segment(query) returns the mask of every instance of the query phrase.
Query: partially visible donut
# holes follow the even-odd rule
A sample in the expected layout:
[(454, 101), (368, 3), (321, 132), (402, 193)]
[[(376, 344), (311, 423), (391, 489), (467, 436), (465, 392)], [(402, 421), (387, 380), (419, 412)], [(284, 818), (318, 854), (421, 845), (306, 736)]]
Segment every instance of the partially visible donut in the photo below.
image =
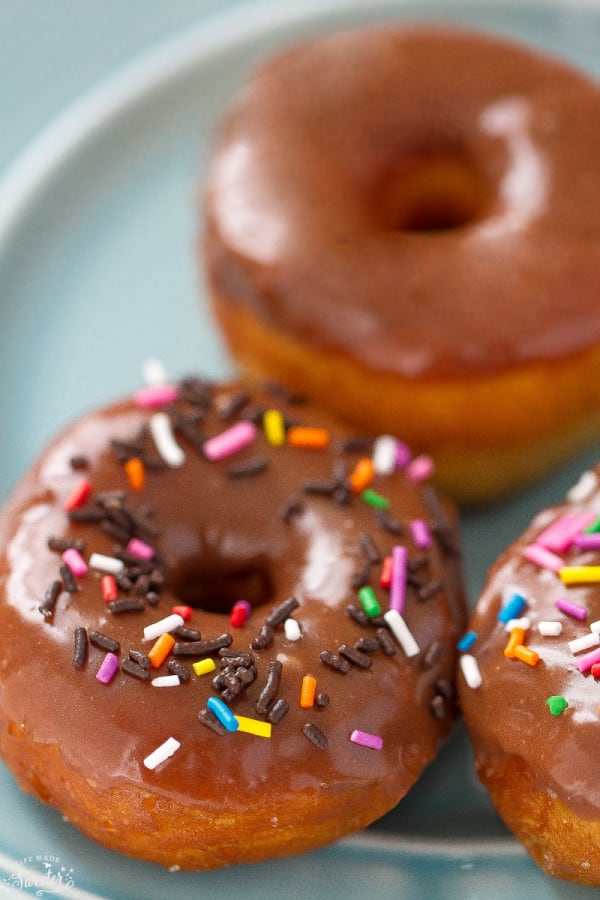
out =
[[(409, 458), (401, 442), (356, 440), (306, 406), (274, 393), (187, 379), (178, 385), (145, 389), (136, 398), (87, 415), (58, 436), (24, 478), (0, 517), (0, 628), (3, 646), (0, 676), (0, 753), (22, 787), (58, 809), (89, 837), (116, 850), (169, 867), (203, 869), (291, 854), (321, 846), (370, 823), (397, 803), (435, 755), (455, 716), (452, 689), (463, 604), (454, 516), (423, 481), (428, 461)], [(392, 589), (379, 584), (386, 558), (396, 558)], [(155, 639), (169, 652), (162, 663)]]
[(487, 500), (525, 483), (600, 435), (600, 167), (600, 91), (596, 84), (559, 61), (500, 38), (449, 27), (414, 26), (355, 30), (319, 38), (290, 49), (259, 68), (223, 122), (203, 192), (203, 259), (216, 315), (233, 355), (254, 377), (273, 377), (374, 433), (389, 429), (436, 458), (439, 485), (462, 501)]
[(461, 706), (474, 745), (476, 770), (500, 815), (547, 874), (589, 885), (600, 886), (600, 781), (597, 764), (597, 750), (600, 727), (600, 545), (600, 466), (584, 475), (561, 504), (540, 512), (523, 534), (500, 557), (492, 569), (461, 646), (459, 689)]

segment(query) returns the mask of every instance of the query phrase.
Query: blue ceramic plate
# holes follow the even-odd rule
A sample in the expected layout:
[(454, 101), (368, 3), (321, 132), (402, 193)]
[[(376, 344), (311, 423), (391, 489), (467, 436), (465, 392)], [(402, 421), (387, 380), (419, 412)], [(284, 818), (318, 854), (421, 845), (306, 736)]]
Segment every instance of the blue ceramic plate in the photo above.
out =
[[(540, 2), (331, 0), (229, 4), (226, 12), (201, 19), (198, 26), (135, 62), (63, 114), (25, 153), (0, 185), (0, 325), (1, 329), (0, 390), (0, 494), (3, 498), (56, 429), (81, 412), (138, 387), (142, 363), (148, 356), (160, 356), (174, 377), (199, 370), (217, 378), (233, 370), (208, 315), (193, 251), (198, 231), (196, 201), (215, 123), (248, 71), (261, 57), (301, 36), (365, 21), (433, 17), (465, 22), (517, 37), (555, 52), (600, 75), (600, 4), (596, 2)], [(460, 727), (439, 758), (399, 807), (365, 832), (305, 857), (203, 874), (168, 873), (91, 845), (53, 811), (21, 793), (1, 766), (0, 889), (13, 896), (56, 894), (71, 898), (242, 898), (246, 900), (293, 897), (392, 898), (497, 898), (515, 895), (536, 898), (592, 896), (591, 892), (545, 878), (502, 826), (474, 777), (468, 742)], [(598, 448), (507, 504), (463, 516), (469, 587), (475, 597), (489, 564), (540, 507), (560, 498), (582, 468), (595, 459)]]

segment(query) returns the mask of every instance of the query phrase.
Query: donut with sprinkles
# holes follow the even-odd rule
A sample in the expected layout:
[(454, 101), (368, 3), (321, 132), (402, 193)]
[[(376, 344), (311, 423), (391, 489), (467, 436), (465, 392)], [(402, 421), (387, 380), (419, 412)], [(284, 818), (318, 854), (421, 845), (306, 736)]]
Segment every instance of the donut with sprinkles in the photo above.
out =
[(431, 467), (390, 434), (373, 439), (352, 435), (276, 385), (215, 384), (191, 376), (176, 383), (148, 384), (131, 397), (80, 418), (58, 436), (21, 480), (0, 516), (0, 626), (4, 637), (0, 692), (0, 754), (23, 789), (56, 808), (89, 838), (125, 854), (172, 868), (199, 870), (293, 854), (317, 848), (365, 826), (392, 808), (416, 781), (450, 731), (456, 714), (453, 687), (457, 641), (465, 625), (460, 551), (453, 509), (438, 498), (424, 476)]

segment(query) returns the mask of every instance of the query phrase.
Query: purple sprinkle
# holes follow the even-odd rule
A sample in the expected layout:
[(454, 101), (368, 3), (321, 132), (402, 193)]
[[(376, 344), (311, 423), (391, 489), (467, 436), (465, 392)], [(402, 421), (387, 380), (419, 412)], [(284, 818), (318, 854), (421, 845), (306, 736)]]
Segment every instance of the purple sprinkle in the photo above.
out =
[(415, 545), (418, 549), (426, 549), (430, 547), (432, 542), (431, 535), (427, 522), (422, 519), (413, 519), (410, 524), (410, 529), (412, 538)]
[(581, 606), (572, 602), (565, 598), (559, 598), (555, 604), (560, 611), (579, 620), (583, 620), (587, 618), (588, 614), (588, 610)]
[(586, 551), (591, 550), (596, 550), (600, 549), (600, 533), (596, 532), (594, 533), (586, 533), (576, 536), (573, 541), (573, 546), (580, 550)]
[(390, 588), (389, 608), (397, 610), (401, 615), (404, 611), (406, 588), (407, 564), (407, 549), (401, 545), (395, 545), (392, 550), (392, 572)]
[(108, 652), (105, 656), (103, 661), (96, 675), (96, 679), (103, 684), (109, 684), (119, 669), (119, 659), (114, 653)]
[(412, 457), (412, 453), (407, 444), (400, 440), (397, 440), (396, 447), (396, 466), (401, 469), (405, 467), (408, 464)]
[(356, 744), (376, 750), (381, 750), (383, 745), (383, 739), (379, 736), (358, 730), (353, 730), (350, 736), (350, 741)]

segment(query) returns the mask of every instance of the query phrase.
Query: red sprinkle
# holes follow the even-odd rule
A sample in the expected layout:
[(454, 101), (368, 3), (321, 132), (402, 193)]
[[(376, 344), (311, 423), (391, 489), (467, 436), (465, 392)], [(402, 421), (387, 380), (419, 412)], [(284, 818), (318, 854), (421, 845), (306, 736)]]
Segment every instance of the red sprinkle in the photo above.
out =
[(103, 576), (101, 580), (101, 587), (103, 599), (107, 602), (112, 602), (118, 599), (118, 589), (116, 580), (113, 575), (108, 574)]
[(597, 663), (593, 664), (590, 671), (591, 671), (591, 675), (596, 678), (600, 677), (600, 663)]
[(242, 627), (249, 617), (251, 605), (246, 601), (238, 601), (232, 607), (230, 615), (230, 624), (234, 627)]
[(384, 588), (390, 588), (392, 575), (393, 565), (393, 556), (388, 557), (384, 558), (380, 578), (380, 586)]
[(172, 607), (172, 613), (180, 616), (186, 621), (190, 621), (193, 615), (194, 610), (191, 606), (185, 605), (177, 605)]
[(81, 478), (66, 499), (64, 503), (64, 507), (65, 511), (71, 511), (84, 505), (92, 490), (92, 485), (89, 479), (85, 478)]

